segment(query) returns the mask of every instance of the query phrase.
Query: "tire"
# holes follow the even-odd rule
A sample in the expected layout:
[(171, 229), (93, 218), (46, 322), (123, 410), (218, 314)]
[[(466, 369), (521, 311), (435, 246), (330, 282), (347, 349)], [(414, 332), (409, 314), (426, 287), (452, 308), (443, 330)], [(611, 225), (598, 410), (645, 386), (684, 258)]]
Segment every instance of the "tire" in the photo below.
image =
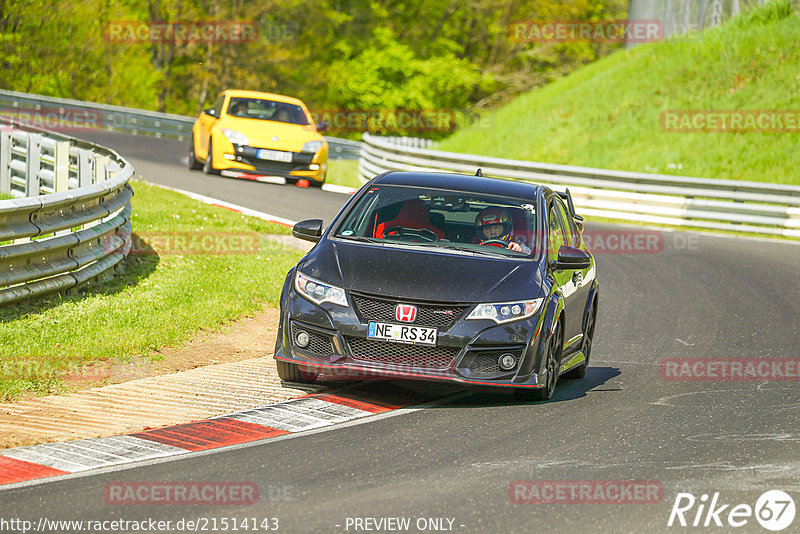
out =
[(572, 379), (580, 379), (584, 378), (588, 369), (590, 359), (595, 326), (596, 314), (594, 306), (593, 306), (587, 322), (587, 328), (585, 334), (583, 348), (585, 359), (582, 364), (565, 375), (565, 378)]
[(533, 400), (541, 402), (551, 400), (556, 387), (558, 379), (558, 353), (561, 335), (560, 325), (558, 325), (555, 332), (549, 338), (547, 343), (546, 352), (544, 356), (546, 360), (545, 367), (547, 374), (546, 383), (545, 387), (533, 389), (516, 389), (515, 394), (515, 400)]
[(303, 369), (298, 364), (276, 360), (278, 376), (282, 381), (302, 383), (312, 383), (316, 380), (318, 373), (314, 371)]
[(219, 174), (218, 170), (214, 169), (213, 164), (213, 141), (209, 139), (209, 144), (207, 156), (204, 163), (202, 167), (203, 172), (208, 175), (212, 175)]
[(197, 160), (194, 148), (194, 135), (192, 135), (189, 148), (188, 155), (188, 162), (187, 166), (189, 170), (198, 170), (202, 169), (203, 165)]

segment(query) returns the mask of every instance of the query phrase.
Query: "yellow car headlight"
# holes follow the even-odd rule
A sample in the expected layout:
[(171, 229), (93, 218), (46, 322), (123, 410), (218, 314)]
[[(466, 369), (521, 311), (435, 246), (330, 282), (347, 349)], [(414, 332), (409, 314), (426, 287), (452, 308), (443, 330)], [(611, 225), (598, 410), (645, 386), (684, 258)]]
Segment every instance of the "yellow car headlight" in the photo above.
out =
[(249, 145), (249, 140), (246, 135), (240, 132), (222, 127), (221, 131), (230, 142), (237, 145)]
[(302, 147), (301, 152), (311, 153), (315, 153), (321, 149), (324, 143), (325, 142), (317, 140), (315, 141), (306, 142)]

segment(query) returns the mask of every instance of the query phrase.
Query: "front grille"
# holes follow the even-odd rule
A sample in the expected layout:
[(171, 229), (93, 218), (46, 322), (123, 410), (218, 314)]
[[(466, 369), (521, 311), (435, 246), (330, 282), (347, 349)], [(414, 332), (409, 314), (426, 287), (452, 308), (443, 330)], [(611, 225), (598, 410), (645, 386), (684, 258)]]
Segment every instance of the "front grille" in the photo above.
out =
[[(287, 173), (298, 168), (296, 164), (292, 163), (267, 161), (261, 160), (254, 158), (246, 158), (242, 157), (241, 162), (255, 167), (255, 170), (267, 172), (282, 173)], [(303, 170), (305, 168), (301, 167), (299, 169)]]
[[(303, 351), (315, 354), (325, 355), (329, 355), (334, 353), (332, 340), (331, 336), (319, 333), (315, 331), (293, 324), (291, 325), (292, 336), (292, 342), (294, 346)], [(309, 343), (306, 347), (302, 348), (298, 346), (296, 341), (297, 335), (301, 331), (305, 331), (309, 336)]]
[(458, 349), (452, 348), (404, 344), (349, 337), (347, 341), (354, 359), (366, 362), (397, 365), (397, 366), (433, 369), (443, 369), (448, 368), (458, 353)]
[(386, 322), (396, 322), (395, 311), (397, 304), (402, 303), (416, 304), (418, 310), (415, 325), (430, 327), (435, 327), (443, 331), (449, 330), (467, 310), (469, 306), (434, 303), (419, 304), (402, 300), (395, 300), (351, 293), (352, 299), (356, 310), (363, 323), (372, 320)]

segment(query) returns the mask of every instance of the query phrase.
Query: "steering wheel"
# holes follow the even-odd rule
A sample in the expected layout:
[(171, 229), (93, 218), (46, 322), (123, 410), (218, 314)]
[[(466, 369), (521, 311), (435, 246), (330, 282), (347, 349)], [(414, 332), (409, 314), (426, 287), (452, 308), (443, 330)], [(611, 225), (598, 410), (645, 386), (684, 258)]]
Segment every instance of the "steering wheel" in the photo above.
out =
[(489, 239), (491, 240), (486, 240), (481, 243), (482, 245), (486, 245), (495, 246), (503, 248), (508, 248), (509, 242), (504, 240), (498, 239)]
[(383, 237), (417, 238), (427, 242), (434, 242), (438, 241), (438, 237), (436, 233), (428, 229), (415, 229), (399, 226), (392, 226), (384, 230)]

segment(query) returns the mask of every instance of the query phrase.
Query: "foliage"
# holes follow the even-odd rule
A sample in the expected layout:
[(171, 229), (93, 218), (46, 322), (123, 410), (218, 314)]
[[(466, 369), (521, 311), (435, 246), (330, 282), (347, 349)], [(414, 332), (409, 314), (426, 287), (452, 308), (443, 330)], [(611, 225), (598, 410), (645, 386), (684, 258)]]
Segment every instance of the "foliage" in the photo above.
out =
[[(626, 0), (576, 0), (567, 4), (554, 0), (408, 0), (401, 3), (372, 0), (267, 0), (260, 2), (209, 0), (159, 0), (137, 1), (77, 0), (69, 3), (50, 0), (18, 0), (0, 5), (0, 88), (192, 115), (209, 105), (219, 91), (230, 87), (263, 90), (299, 96), (313, 109), (438, 109), (461, 110), (495, 106), (532, 87), (539, 86), (613, 50), (617, 45), (590, 43), (561, 44), (516, 42), (509, 31), (512, 21), (534, 19), (584, 20), (625, 18)], [(258, 30), (255, 38), (237, 42), (171, 41), (145, 38), (131, 42), (111, 38), (113, 24), (150, 28), (181, 21), (249, 22)]]
[(797, 116), (800, 60), (800, 16), (793, 12), (788, 0), (778, 0), (698, 34), (640, 46), (608, 56), (541, 89), (530, 91), (493, 113), (482, 125), (458, 132), (437, 146), (442, 150), (593, 167), (690, 176), (800, 184), (796, 169), (800, 163), (800, 153), (796, 150), (798, 133), (738, 133), (666, 131), (661, 125), (662, 113), (668, 110), (784, 110)]

